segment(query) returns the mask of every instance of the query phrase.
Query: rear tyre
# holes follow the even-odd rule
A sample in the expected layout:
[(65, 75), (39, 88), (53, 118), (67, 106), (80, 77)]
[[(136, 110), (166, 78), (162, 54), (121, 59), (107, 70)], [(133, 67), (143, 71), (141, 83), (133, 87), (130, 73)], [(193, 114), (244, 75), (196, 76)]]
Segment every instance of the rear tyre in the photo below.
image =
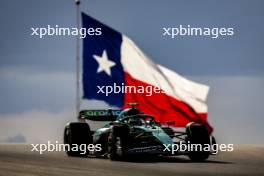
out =
[(83, 157), (87, 156), (89, 153), (88, 149), (84, 151), (84, 145), (86, 145), (85, 148), (85, 150), (90, 143), (91, 145), (93, 140), (92, 137), (92, 133), (91, 133), (89, 125), (86, 123), (76, 122), (72, 122), (68, 124), (67, 124), (64, 131), (64, 144), (68, 144), (69, 147), (70, 148), (66, 147), (66, 152), (68, 156), (72, 156)]
[(128, 145), (129, 139), (129, 131), (128, 127), (124, 126), (113, 126), (110, 132), (108, 139), (108, 155), (111, 160), (124, 160), (127, 156), (127, 152), (129, 144)]
[(210, 151), (204, 150), (206, 146), (207, 148), (210, 146), (210, 136), (207, 129), (204, 125), (193, 123), (192, 124), (188, 124), (186, 127), (187, 138), (186, 139), (186, 143), (195, 144), (200, 144), (198, 145), (202, 146), (202, 150), (196, 151), (190, 151), (188, 155), (191, 160), (194, 161), (202, 161), (208, 159), (209, 155), (210, 155)]

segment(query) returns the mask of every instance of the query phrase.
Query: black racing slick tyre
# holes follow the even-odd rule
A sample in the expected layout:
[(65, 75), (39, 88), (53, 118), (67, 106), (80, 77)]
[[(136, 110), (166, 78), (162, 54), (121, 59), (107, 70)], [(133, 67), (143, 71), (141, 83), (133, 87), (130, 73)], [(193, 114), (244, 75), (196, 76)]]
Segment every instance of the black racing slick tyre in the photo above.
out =
[(125, 126), (113, 126), (110, 131), (108, 139), (108, 156), (110, 160), (124, 160), (126, 157), (129, 144), (129, 128)]
[(210, 155), (210, 151), (206, 150), (203, 150), (207, 147), (210, 146), (210, 136), (207, 129), (204, 125), (200, 124), (193, 123), (186, 125), (186, 134), (187, 132), (186, 143), (192, 144), (190, 145), (195, 146), (200, 146), (202, 147), (198, 149), (200, 150), (195, 151), (193, 146), (192, 151), (189, 151), (188, 155), (191, 160), (194, 161), (202, 161), (208, 159), (209, 155)]
[(91, 133), (89, 125), (86, 123), (76, 122), (72, 122), (68, 124), (67, 124), (64, 131), (64, 144), (66, 144), (65, 148), (68, 156), (84, 157), (88, 155), (90, 151), (86, 150), (84, 150), (84, 146), (87, 150), (87, 146), (92, 143), (93, 139), (92, 138), (92, 133)]

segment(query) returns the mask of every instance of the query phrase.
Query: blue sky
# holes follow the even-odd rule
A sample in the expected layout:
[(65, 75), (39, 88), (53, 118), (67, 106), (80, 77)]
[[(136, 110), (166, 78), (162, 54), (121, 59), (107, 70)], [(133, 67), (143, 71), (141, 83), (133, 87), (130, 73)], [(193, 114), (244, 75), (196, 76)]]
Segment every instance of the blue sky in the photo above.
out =
[[(264, 58), (264, 36), (263, 32), (264, 24), (264, 1), (258, 0), (213, 1), (209, 0), (194, 1), (172, 0), (162, 1), (138, 0), (134, 1), (116, 0), (83, 0), (81, 6), (82, 11), (114, 28), (130, 37), (142, 50), (156, 62), (169, 68), (192, 80), (207, 84), (211, 87), (208, 99), (209, 113), (209, 120), (215, 128), (215, 134), (220, 141), (232, 143), (264, 143), (262, 123), (264, 123), (263, 114)], [(0, 142), (5, 142), (12, 137), (23, 135), (27, 142), (42, 140), (53, 139), (60, 135), (63, 123), (69, 120), (74, 120), (75, 87), (75, 37), (52, 36), (41, 39), (31, 36), (31, 27), (44, 27), (48, 25), (58, 25), (62, 27), (75, 27), (76, 12), (73, 0), (48, 0), (44, 1), (22, 0), (18, 1), (10, 0), (8, 1), (0, 1), (0, 18), (1, 22), (0, 35), (0, 79), (1, 85), (0, 98)], [(213, 39), (205, 37), (181, 37), (173, 39), (162, 37), (162, 27), (172, 27), (182, 25), (202, 27), (233, 27), (235, 32), (234, 36)], [(83, 107), (107, 107), (103, 102), (92, 101), (83, 103)], [(48, 127), (55, 130), (48, 133)]]

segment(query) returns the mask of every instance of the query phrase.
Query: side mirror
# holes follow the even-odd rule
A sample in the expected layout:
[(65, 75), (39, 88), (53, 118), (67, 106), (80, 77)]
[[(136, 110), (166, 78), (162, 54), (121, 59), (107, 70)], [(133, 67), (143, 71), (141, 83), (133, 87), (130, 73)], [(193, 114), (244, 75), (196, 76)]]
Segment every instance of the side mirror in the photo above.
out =
[(161, 123), (159, 121), (155, 121), (155, 125), (160, 126), (161, 126)]

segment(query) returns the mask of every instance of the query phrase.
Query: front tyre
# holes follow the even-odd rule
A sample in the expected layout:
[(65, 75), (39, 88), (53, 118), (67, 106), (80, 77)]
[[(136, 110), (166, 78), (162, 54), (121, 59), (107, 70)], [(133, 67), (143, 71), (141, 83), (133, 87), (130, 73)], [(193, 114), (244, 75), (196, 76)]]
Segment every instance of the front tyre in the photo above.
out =
[(200, 146), (199, 151), (194, 151), (194, 149), (193, 147), (191, 152), (190, 150), (188, 155), (189, 157), (192, 161), (202, 161), (208, 159), (209, 155), (210, 155), (210, 151), (204, 150), (207, 146), (207, 150), (209, 146), (210, 148), (210, 136), (207, 129), (204, 125), (196, 123), (191, 123), (186, 126), (186, 134), (187, 132), (186, 143), (188, 143), (192, 145), (192, 146), (197, 145), (195, 146)]
[(129, 144), (128, 145), (129, 139), (128, 141), (129, 135), (129, 131), (128, 127), (124, 126), (112, 126), (108, 139), (108, 155), (111, 160), (123, 160), (127, 156), (127, 152)]

